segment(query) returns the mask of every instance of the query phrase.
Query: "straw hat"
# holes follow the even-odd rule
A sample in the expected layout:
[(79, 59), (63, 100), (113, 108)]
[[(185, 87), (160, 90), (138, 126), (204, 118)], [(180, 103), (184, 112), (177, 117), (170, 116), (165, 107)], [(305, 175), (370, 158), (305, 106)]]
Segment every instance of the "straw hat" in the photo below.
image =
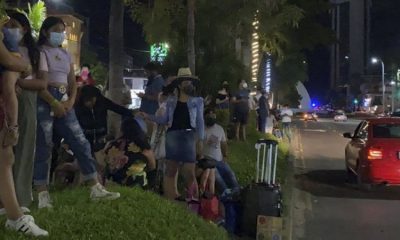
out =
[(178, 73), (175, 79), (171, 84), (175, 85), (173, 86), (178, 86), (181, 82), (186, 81), (192, 81), (192, 83), (194, 86), (198, 86), (200, 81), (198, 77), (193, 75), (192, 74), (190, 68), (186, 68), (188, 67), (184, 68), (179, 68)]

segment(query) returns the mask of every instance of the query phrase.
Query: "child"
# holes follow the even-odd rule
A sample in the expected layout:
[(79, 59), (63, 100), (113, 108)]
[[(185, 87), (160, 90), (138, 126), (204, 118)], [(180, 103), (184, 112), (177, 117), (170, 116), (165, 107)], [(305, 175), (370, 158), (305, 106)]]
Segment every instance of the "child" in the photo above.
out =
[[(2, 78), (1, 85), (2, 87), (3, 99), (6, 111), (6, 119), (7, 129), (5, 137), (3, 141), (3, 146), (14, 146), (17, 144), (19, 135), (18, 126), (17, 119), (18, 121), (18, 102), (15, 89), (16, 83), (20, 75), (19, 73), (6, 70), (7, 69), (0, 69)], [(7, 22), (4, 26), (2, 30), (4, 35), (4, 39), (3, 41), (6, 47), (14, 56), (22, 57), (18, 52), (20, 48), (18, 46), (23, 37), (22, 31), (19, 27), (21, 26), (16, 26), (11, 22)], [(30, 72), (32, 69), (26, 69)]]
[(106, 173), (107, 177), (113, 180), (113, 181), (122, 185), (131, 186), (139, 185), (144, 187), (148, 184), (147, 188), (153, 189), (155, 187), (156, 175), (156, 165), (154, 155), (143, 131), (134, 118), (129, 118), (123, 122), (121, 129), (122, 135), (123, 136), (107, 145), (105, 150), (107, 167), (106, 168)]

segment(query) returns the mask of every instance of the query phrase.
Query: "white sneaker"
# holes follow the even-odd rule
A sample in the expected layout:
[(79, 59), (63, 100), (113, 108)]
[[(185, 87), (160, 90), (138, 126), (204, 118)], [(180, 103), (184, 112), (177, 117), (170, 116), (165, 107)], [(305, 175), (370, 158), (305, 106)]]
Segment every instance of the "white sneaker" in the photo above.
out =
[[(30, 213), (30, 209), (26, 207), (20, 207), (22, 213)], [(0, 208), (0, 216), (5, 215), (6, 215), (6, 211), (5, 208)]]
[(39, 209), (46, 208), (53, 208), (52, 203), (51, 205), (52, 201), (51, 199), (48, 191), (43, 191), (38, 194), (38, 207)]
[(116, 192), (110, 192), (105, 189), (100, 183), (97, 183), (97, 184), (91, 187), (91, 192), (90, 197), (93, 201), (102, 200), (112, 200), (116, 199), (120, 197), (120, 193)]
[(7, 228), (15, 231), (24, 233), (24, 234), (33, 236), (37, 237), (42, 236), (49, 236), (48, 232), (42, 229), (36, 225), (32, 216), (28, 215), (23, 215), (22, 217), (15, 221), (9, 220), (7, 220), (5, 225), (6, 227)]

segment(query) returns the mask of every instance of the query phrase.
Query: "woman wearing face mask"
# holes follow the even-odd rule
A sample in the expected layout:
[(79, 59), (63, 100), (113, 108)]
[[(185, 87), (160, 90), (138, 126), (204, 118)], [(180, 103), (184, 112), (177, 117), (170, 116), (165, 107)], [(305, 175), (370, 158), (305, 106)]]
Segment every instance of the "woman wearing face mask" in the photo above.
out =
[[(12, 146), (4, 146), (0, 143), (0, 198), (5, 210), (4, 211), (7, 217), (6, 228), (16, 231), (23, 232), (24, 234), (36, 236), (47, 236), (48, 232), (41, 229), (36, 225), (32, 216), (24, 215), (19, 206), (14, 187), (12, 168), (14, 161), (14, 156)], [(21, 59), (14, 56), (7, 50), (7, 48), (3, 42), (3, 34), (0, 30), (0, 65), (6, 69), (11, 71), (22, 72), (31, 69), (30, 64), (25, 61), (21, 61)], [(3, 106), (0, 106), (0, 138), (3, 142), (7, 130), (4, 123), (5, 117)], [(8, 31), (5, 35), (9, 35)]]
[(27, 211), (29, 210), (23, 207), (29, 207), (32, 201), (32, 181), (36, 134), (36, 124), (37, 92), (45, 89), (47, 83), (36, 75), (39, 63), (40, 53), (33, 38), (30, 23), (28, 19), (24, 14), (17, 12), (13, 12), (9, 14), (11, 20), (5, 25), (18, 30), (18, 34), (15, 38), (19, 40), (19, 50), (24, 60), (31, 63), (33, 70), (33, 74), (23, 79), (19, 79), (17, 83), (18, 87), (22, 88), (18, 97), (19, 111), (18, 123), (21, 136), (15, 149), (15, 156), (16, 160), (13, 169), (15, 185), (18, 200), (24, 210)]
[(203, 116), (204, 100), (198, 97), (193, 97), (195, 86), (199, 81), (197, 77), (192, 76), (189, 68), (180, 68), (176, 79), (171, 84), (177, 88), (177, 96), (172, 96), (168, 98), (165, 113), (158, 115), (148, 115), (143, 113), (144, 116), (160, 124), (166, 124), (168, 128), (166, 135), (166, 143), (165, 147), (166, 153), (166, 168), (163, 187), (165, 196), (169, 199), (176, 199), (181, 197), (176, 194), (176, 184), (175, 177), (181, 164), (182, 164), (183, 175), (186, 182), (187, 198), (189, 201), (198, 199), (198, 186), (195, 174), (196, 158), (196, 140), (198, 145), (197, 151), (201, 156), (202, 150), (202, 141), (204, 138), (204, 120)]
[(38, 44), (41, 49), (41, 53), (46, 57), (40, 59), (39, 73), (48, 83), (47, 89), (41, 92), (38, 100), (37, 117), (38, 118), (36, 152), (34, 167), (34, 184), (38, 190), (39, 208), (51, 208), (52, 206), (49, 194), (47, 189), (49, 164), (53, 145), (52, 138), (53, 131), (64, 139), (74, 153), (78, 161), (83, 176), (83, 180), (88, 182), (91, 187), (91, 192), (90, 197), (92, 200), (113, 199), (119, 198), (120, 194), (106, 191), (104, 187), (98, 182), (95, 161), (92, 156), (89, 142), (85, 137), (74, 112), (73, 107), (76, 97), (77, 89), (73, 66), (71, 58), (68, 52), (61, 47), (65, 37), (65, 25), (61, 18), (53, 17), (48, 17), (43, 23), (40, 32)]
[[(1, 144), (4, 146), (14, 146), (18, 143), (19, 132), (17, 120), (18, 120), (18, 102), (15, 89), (16, 84), (19, 77), (21, 73), (2, 69), (0, 69), (2, 78), (1, 85), (3, 92), (3, 100), (6, 112), (6, 125), (7, 129), (5, 137)], [(14, 21), (8, 21), (4, 26), (2, 30), (5, 35), (4, 43), (8, 50), (14, 55), (18, 57), (21, 57), (18, 46), (23, 36), (22, 26)], [(31, 69), (28, 70), (31, 72)]]

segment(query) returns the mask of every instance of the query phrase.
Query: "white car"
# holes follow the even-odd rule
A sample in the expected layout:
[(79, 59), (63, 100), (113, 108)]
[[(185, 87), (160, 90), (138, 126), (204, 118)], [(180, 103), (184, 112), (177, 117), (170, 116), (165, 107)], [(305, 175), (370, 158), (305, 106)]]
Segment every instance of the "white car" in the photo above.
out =
[(347, 117), (345, 113), (336, 113), (334, 117), (334, 121), (347, 121)]

